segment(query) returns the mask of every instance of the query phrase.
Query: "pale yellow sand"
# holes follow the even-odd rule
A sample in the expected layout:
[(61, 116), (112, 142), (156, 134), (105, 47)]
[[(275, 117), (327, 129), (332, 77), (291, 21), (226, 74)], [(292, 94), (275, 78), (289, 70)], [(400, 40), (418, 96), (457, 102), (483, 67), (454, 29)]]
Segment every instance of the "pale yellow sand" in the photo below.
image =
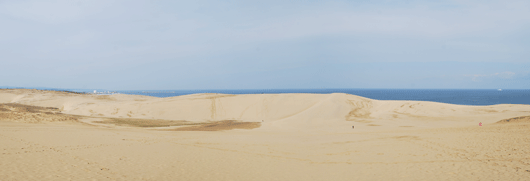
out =
[[(0, 105), (0, 180), (215, 180), (527, 180), (530, 176), (530, 117), (530, 105), (465, 106), (417, 101), (379, 101), (346, 94), (276, 94), (240, 95), (204, 94), (165, 98), (125, 95), (100, 96), (28, 90), (0, 90), (0, 103), (19, 103)], [(227, 124), (239, 126), (242, 122), (252, 122), (240, 129), (213, 131), (175, 131), (180, 129), (194, 127), (225, 128)], [(148, 123), (164, 127), (143, 127)], [(27, 107), (23, 105), (41, 106), (51, 108)], [(114, 118), (116, 125), (110, 123), (108, 118)], [(128, 121), (132, 124), (120, 124)], [(217, 123), (211, 121), (225, 121)]]

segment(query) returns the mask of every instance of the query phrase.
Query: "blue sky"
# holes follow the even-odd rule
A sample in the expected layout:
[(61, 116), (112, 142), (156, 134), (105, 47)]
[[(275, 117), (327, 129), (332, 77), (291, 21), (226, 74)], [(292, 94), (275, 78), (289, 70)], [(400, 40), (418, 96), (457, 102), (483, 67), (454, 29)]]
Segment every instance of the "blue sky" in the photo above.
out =
[(28, 0), (10, 1), (0, 0), (0, 86), (106, 89), (115, 90), (154, 89), (274, 89), (297, 88), (437, 88), (460, 89), (530, 89), (530, 1), (496, 1), (492, 0), (446, 1), (284, 1), (199, 1), (74, 0)]

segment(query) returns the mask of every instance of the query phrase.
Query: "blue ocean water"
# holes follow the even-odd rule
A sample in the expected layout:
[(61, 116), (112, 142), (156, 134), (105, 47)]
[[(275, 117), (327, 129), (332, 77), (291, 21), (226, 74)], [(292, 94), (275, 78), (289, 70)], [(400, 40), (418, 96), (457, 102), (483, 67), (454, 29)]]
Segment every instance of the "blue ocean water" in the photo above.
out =
[(521, 89), (513, 90), (479, 89), (474, 90), (470, 89), (263, 89), (259, 90), (256, 89), (252, 90), (164, 90), (120, 91), (115, 91), (116, 93), (143, 95), (158, 97), (168, 97), (192, 94), (203, 93), (243, 94), (255, 94), (302, 93), (329, 94), (330, 93), (345, 93), (380, 100), (404, 100), (427, 101), (464, 105), (484, 105), (507, 104), (526, 104), (530, 105), (530, 90)]

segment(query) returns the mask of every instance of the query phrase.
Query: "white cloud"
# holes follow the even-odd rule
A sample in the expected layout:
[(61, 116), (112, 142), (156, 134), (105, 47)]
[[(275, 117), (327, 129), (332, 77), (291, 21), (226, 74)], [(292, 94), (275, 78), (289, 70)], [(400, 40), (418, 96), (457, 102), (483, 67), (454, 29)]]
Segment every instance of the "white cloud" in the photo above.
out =
[[(96, 0), (53, 0), (49, 1), (29, 0), (21, 1), (5, 1), (0, 3), (0, 13), (6, 14), (10, 16), (44, 23), (55, 24), (76, 21), (92, 15), (109, 18), (117, 18), (120, 23), (124, 23), (124, 19), (129, 19), (141, 18), (141, 22), (128, 22), (129, 26), (133, 24), (135, 29), (144, 26), (172, 30), (165, 32), (155, 32), (161, 36), (194, 41), (205, 39), (210, 39), (233, 43), (279, 40), (326, 35), (349, 35), (358, 36), (367, 35), (374, 36), (381, 35), (443, 38), (480, 33), (490, 35), (496, 35), (519, 28), (524, 25), (530, 23), (530, 1), (464, 1), (429, 3), (424, 2), (393, 5), (386, 5), (382, 2), (365, 4), (350, 2), (307, 3), (275, 2), (255, 4), (249, 3), (221, 3), (213, 1), (205, 1), (202, 6), (185, 4), (176, 0), (173, 8), (159, 8), (167, 2), (161, 1), (153, 1), (149, 3), (158, 4), (157, 8), (148, 7), (144, 4), (132, 1)], [(497, 48), (508, 49), (513, 48), (489, 44), (459, 41), (455, 43), (459, 46), (493, 49)], [(160, 24), (152, 24), (161, 20), (165, 21)], [(147, 14), (156, 14), (162, 16), (147, 16)], [(177, 18), (162, 19), (164, 16)], [(153, 38), (146, 34), (141, 34), (146, 37)], [(275, 6), (286, 6), (279, 9)], [(221, 10), (228, 8), (232, 11)], [(111, 11), (104, 11), (107, 7)], [(193, 23), (190, 27), (189, 22)]]
[(467, 77), (472, 77), (472, 79), (470, 80), (475, 81), (479, 81), (478, 77), (479, 78), (482, 77), (486, 77), (489, 75), (475, 74), (473, 75), (463, 75)]
[(484, 80), (481, 78), (496, 78), (507, 79), (511, 79), (515, 77), (516, 75), (516, 73), (508, 71), (504, 72), (489, 74), (480, 74), (466, 75), (463, 76), (467, 77), (471, 77), (471, 80), (474, 81), (480, 81)]
[(513, 78), (516, 74), (517, 73), (507, 71), (507, 72), (496, 73), (491, 76), (499, 77), (505, 79), (509, 79)]
[(39, 22), (49, 24), (56, 24), (74, 21), (91, 14), (96, 14), (105, 7), (111, 5), (113, 0), (50, 0), (46, 1), (36, 0), (20, 0), (18, 1), (6, 1), (0, 2), (0, 13), (15, 17)]
[(395, 7), (383, 6), (361, 6), (361, 8), (350, 8), (332, 7), (338, 4), (330, 4), (316, 5), (304, 11), (299, 11), (283, 16), (275, 16), (252, 23), (244, 29), (232, 29), (235, 24), (229, 25), (225, 30), (220, 30), (219, 34), (230, 34), (234, 37), (240, 37), (246, 39), (283, 39), (287, 38), (333, 34), (347, 34), (356, 35), (360, 34), (405, 35), (425, 37), (445, 37), (474, 34), (493, 35), (518, 29), (530, 23), (530, 1), (491, 1), (485, 2), (481, 1), (472, 3), (452, 2), (446, 2), (447, 5), (454, 5), (454, 8), (440, 8), (435, 4), (426, 3)]

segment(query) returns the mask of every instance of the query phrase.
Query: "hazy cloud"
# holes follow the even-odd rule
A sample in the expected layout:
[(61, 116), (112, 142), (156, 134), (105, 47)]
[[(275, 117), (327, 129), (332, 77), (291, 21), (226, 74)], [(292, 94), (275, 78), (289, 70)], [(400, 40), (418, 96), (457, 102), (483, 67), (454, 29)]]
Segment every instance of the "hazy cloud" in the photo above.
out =
[(515, 77), (516, 75), (516, 73), (508, 71), (504, 72), (489, 74), (480, 74), (466, 75), (463, 76), (467, 77), (471, 77), (471, 80), (474, 81), (482, 81), (484, 80), (480, 78), (496, 78), (507, 79), (511, 79)]
[[(31, 84), (40, 83), (44, 86), (65, 85), (79, 86), (83, 82), (92, 82), (81, 86), (100, 88), (107, 86), (134, 88), (142, 86), (133, 82), (141, 80), (152, 86), (171, 88), (161, 80), (157, 77), (169, 77), (174, 84), (205, 88), (231, 84), (247, 88), (269, 87), (276, 85), (280, 88), (295, 84), (300, 87), (318, 87), (322, 85), (341, 87), (408, 87), (412, 81), (395, 82), (398, 80), (430, 80), (446, 87), (466, 87), (464, 81), (475, 81), (499, 79), (519, 80), (530, 59), (530, 0), (497, 1), (392, 1), (309, 1), (303, 2), (272, 0), (268, 1), (219, 1), (203, 0), (191, 1), (167, 0), (153, 1), (123, 0), (21, 0), (17, 1), (0, 1), (0, 62), (0, 76), (17, 75), (19, 80), (5, 80), (5, 84)], [(68, 75), (77, 79), (55, 80), (56, 75)], [(458, 68), (448, 66), (467, 62), (475, 62)], [(239, 83), (215, 84), (225, 81), (221, 76)], [(435, 78), (441, 74), (454, 75), (454, 78)], [(260, 80), (261, 84), (253, 83), (253, 79)], [(422, 87), (421, 83), (415, 83), (415, 87)], [(122, 81), (123, 85), (111, 83)], [(110, 73), (114, 77), (105, 79)], [(37, 76), (39, 80), (29, 80)], [(394, 63), (392, 67), (384, 65)]]
[(51, 0), (47, 1), (33, 0), (20, 0), (16, 1), (4, 1), (0, 2), (0, 12), (7, 15), (18, 18), (39, 22), (39, 23), (54, 24), (66, 23), (76, 21), (89, 16), (99, 13), (104, 9), (112, 5), (113, 0), (98, 0), (94, 1), (86, 0)]

